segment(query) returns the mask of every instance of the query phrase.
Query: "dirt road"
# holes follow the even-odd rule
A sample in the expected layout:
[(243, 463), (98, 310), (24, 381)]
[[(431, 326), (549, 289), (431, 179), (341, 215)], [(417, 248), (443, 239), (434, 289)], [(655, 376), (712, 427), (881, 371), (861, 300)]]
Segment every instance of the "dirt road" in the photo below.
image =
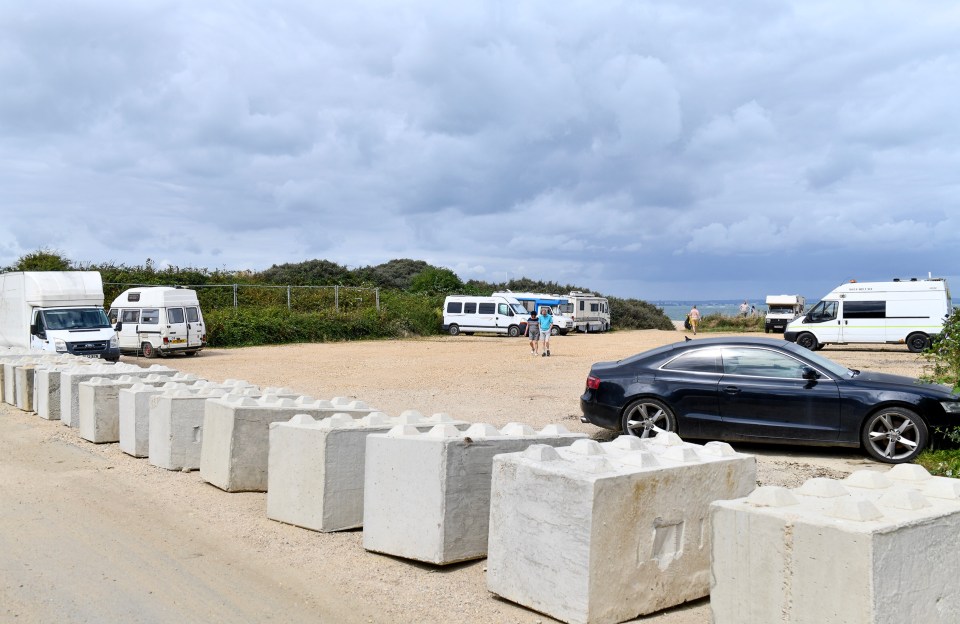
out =
[[(74, 431), (3, 404), (0, 413), (0, 622), (65, 622), (544, 622), (553, 620), (498, 599), (486, 591), (483, 560), (440, 569), (364, 552), (359, 531), (323, 535), (271, 521), (265, 518), (265, 494), (228, 494), (204, 483), (197, 473), (169, 472), (123, 454), (116, 444), (96, 445), (80, 440)], [(578, 398), (591, 363), (625, 356), (682, 338), (677, 332), (636, 331), (555, 337), (551, 358), (532, 357), (522, 339), (467, 337), (210, 350), (194, 358), (169, 358), (160, 363), (213, 380), (239, 377), (261, 386), (288, 386), (315, 397), (354, 396), (392, 415), (411, 408), (429, 414), (442, 411), (460, 419), (497, 425), (519, 420), (537, 428), (556, 422), (605, 440), (612, 435), (579, 422)], [(840, 476), (858, 468), (887, 469), (854, 451), (779, 447), (737, 447), (758, 455), (760, 482), (795, 486), (812, 475)], [(820, 353), (850, 366), (915, 375), (921, 371), (922, 360), (902, 347), (828, 349)], [(705, 624), (711, 620), (705, 599), (643, 619), (660, 624)]]

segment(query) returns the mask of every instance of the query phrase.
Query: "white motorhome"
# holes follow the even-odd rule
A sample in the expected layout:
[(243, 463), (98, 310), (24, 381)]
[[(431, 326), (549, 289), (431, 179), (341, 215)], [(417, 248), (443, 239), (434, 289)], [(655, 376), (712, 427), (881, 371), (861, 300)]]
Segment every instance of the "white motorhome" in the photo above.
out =
[(785, 331), (785, 339), (815, 351), (826, 344), (873, 343), (906, 344), (911, 352), (920, 352), (929, 346), (931, 338), (942, 331), (945, 319), (952, 311), (952, 304), (946, 280), (940, 278), (912, 279), (906, 280), (895, 279), (889, 282), (851, 282), (842, 284), (829, 293), (803, 316), (789, 323)]
[(29, 348), (117, 361), (120, 355), (116, 334), (103, 310), (104, 297), (101, 276), (97, 271), (46, 271), (42, 272), (19, 272), (0, 274), (0, 346)]
[(797, 295), (768, 295), (766, 298), (766, 304), (768, 309), (765, 316), (765, 333), (774, 332), (784, 332), (788, 324), (802, 314), (805, 304), (805, 300), (803, 296)]
[(611, 325), (611, 319), (608, 299), (595, 294), (578, 291), (572, 291), (567, 295), (572, 307), (570, 314), (573, 324), (573, 330), (587, 332), (603, 332), (609, 330)]
[(206, 346), (206, 330), (196, 291), (190, 289), (167, 287), (139, 287), (126, 290), (112, 302), (109, 314), (110, 320), (116, 326), (121, 353), (140, 354), (148, 358), (179, 353), (192, 357)]
[(574, 309), (566, 295), (525, 292), (513, 292), (508, 290), (503, 292), (495, 292), (492, 296), (508, 297), (516, 299), (528, 312), (539, 311), (546, 307), (550, 308), (553, 319), (551, 330), (551, 335), (565, 335), (574, 329), (573, 321), (569, 314)]
[(445, 298), (443, 312), (443, 331), (455, 336), (461, 333), (470, 334), (477, 332), (504, 333), (512, 337), (520, 336), (523, 332), (528, 312), (519, 301), (511, 296), (494, 295), (490, 297), (461, 295), (452, 295)]

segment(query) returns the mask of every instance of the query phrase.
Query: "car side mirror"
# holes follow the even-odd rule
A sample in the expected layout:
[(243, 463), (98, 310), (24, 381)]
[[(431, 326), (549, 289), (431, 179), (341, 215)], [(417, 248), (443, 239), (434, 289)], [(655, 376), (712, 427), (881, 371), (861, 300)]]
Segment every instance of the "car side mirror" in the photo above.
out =
[(122, 328), (122, 323), (121, 321), (117, 321), (115, 328), (116, 331), (120, 331)]
[(38, 335), (39, 333), (37, 324), (32, 324), (30, 327), (30, 331), (32, 335)]
[(816, 380), (820, 378), (819, 373), (813, 369), (809, 367), (804, 367), (802, 371), (802, 378), (808, 380)]

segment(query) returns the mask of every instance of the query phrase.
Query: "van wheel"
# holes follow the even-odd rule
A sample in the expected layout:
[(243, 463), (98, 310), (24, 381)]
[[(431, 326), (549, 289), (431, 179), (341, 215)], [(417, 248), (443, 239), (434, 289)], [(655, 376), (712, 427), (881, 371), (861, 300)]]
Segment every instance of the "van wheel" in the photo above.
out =
[(515, 325), (511, 325), (508, 329), (508, 333), (507, 331), (509, 337), (518, 337), (520, 334), (520, 330), (519, 326)]
[(198, 353), (198, 351), (188, 351), (184, 352), (184, 354), (185, 356), (190, 357), (196, 356)]
[(800, 346), (808, 349), (812, 351), (817, 350), (818, 342), (816, 338), (813, 334), (808, 332), (805, 332), (800, 334), (797, 338), (796, 343)]
[(551, 336), (555, 336), (559, 334), (559, 329), (556, 325), (552, 326), (550, 330), (550, 334)]
[(451, 336), (457, 336), (460, 332), (458, 325), (452, 324), (454, 325), (450, 325), (448, 331)]
[(930, 346), (930, 339), (926, 334), (920, 333), (914, 333), (907, 337), (906, 343), (910, 352), (917, 353), (924, 351)]
[(157, 353), (153, 345), (149, 342), (143, 342), (141, 345), (141, 350), (143, 357), (148, 358), (153, 358), (157, 357)]

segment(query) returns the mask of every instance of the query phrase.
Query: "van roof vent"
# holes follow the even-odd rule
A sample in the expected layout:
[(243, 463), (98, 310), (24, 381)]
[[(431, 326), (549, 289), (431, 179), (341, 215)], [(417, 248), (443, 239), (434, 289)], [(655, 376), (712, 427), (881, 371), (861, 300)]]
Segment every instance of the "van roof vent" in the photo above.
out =
[(136, 292), (129, 292), (127, 298), (129, 303), (130, 302), (138, 302), (140, 299), (140, 294), (142, 293)]

